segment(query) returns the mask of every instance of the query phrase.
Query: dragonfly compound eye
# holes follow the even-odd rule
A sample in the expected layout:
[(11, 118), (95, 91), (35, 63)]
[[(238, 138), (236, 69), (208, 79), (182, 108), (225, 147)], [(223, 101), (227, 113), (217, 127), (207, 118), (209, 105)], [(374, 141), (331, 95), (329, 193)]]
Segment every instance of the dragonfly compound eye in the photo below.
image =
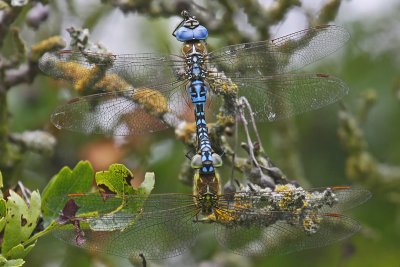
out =
[(202, 167), (202, 162), (201, 155), (197, 154), (192, 158), (191, 163), (191, 167), (194, 169), (198, 169)]
[(216, 167), (221, 167), (223, 163), (222, 159), (221, 159), (220, 155), (219, 155), (215, 153), (212, 154), (213, 162), (213, 166)]

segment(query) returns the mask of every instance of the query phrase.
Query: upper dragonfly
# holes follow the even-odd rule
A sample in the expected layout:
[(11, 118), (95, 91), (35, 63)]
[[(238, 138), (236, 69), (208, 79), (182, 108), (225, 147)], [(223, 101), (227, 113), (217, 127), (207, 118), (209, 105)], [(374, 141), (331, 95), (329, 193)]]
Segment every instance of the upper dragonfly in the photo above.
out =
[[(257, 120), (270, 121), (288, 117), (325, 106), (336, 101), (348, 92), (348, 88), (343, 81), (325, 74), (297, 74), (291, 73), (336, 51), (348, 41), (349, 33), (343, 28), (332, 25), (318, 26), (290, 34), (273, 40), (238, 44), (224, 47), (208, 54), (206, 46), (207, 29), (198, 23), (194, 18), (184, 14), (185, 18), (175, 32), (176, 37), (182, 41), (189, 37), (181, 32), (189, 29), (191, 23), (194, 33), (191, 37), (193, 41), (185, 41), (183, 47), (183, 56), (154, 54), (150, 53), (113, 55), (108, 53), (98, 53), (68, 50), (45, 54), (39, 62), (40, 69), (48, 75), (73, 82), (76, 89), (97, 94), (77, 98), (58, 108), (51, 117), (56, 127), (84, 133), (100, 133), (112, 135), (127, 135), (138, 134), (160, 130), (170, 126), (173, 114), (179, 118), (188, 119), (185, 107), (189, 104), (187, 90), (190, 83), (190, 68), (186, 55), (194, 49), (189, 45), (197, 40), (195, 49), (201, 56), (202, 64), (200, 70), (200, 75), (211, 90), (203, 93), (211, 94), (221, 89), (225, 82), (234, 82), (238, 87), (237, 96), (245, 95), (251, 104)], [(213, 104), (205, 107), (212, 108)]]
[[(63, 51), (53, 54), (47, 54), (39, 61), (39, 67), (46, 73), (54, 77), (72, 81), (76, 89), (81, 91), (89, 89), (100, 93), (74, 99), (54, 112), (51, 119), (56, 127), (87, 133), (102, 133), (114, 135), (126, 135), (137, 134), (159, 130), (178, 123), (182, 119), (187, 119), (187, 106), (192, 105), (194, 111), (198, 141), (202, 164), (201, 173), (213, 173), (220, 161), (218, 157), (212, 150), (205, 117), (206, 110), (218, 105), (205, 104), (211, 93), (228, 95), (234, 97), (245, 96), (252, 106), (255, 118), (261, 120), (275, 120), (322, 107), (337, 100), (347, 93), (348, 88), (340, 79), (324, 74), (294, 74), (290, 72), (301, 68), (334, 52), (349, 39), (349, 33), (342, 28), (333, 25), (319, 26), (301, 31), (270, 41), (255, 42), (228, 46), (208, 54), (205, 40), (208, 36), (208, 30), (186, 12), (182, 12), (183, 19), (173, 33), (177, 40), (183, 43), (183, 56), (150, 54), (136, 54), (114, 55), (107, 53), (96, 53), (85, 51)], [(227, 109), (235, 110), (234, 106)]]

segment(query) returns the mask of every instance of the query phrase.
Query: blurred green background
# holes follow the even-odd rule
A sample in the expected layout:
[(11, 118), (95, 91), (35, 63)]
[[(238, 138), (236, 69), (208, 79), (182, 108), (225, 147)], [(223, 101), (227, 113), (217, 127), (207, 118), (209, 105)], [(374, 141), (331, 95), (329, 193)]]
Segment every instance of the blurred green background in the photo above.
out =
[[(213, 49), (235, 43), (278, 37), (316, 24), (333, 23), (345, 27), (352, 35), (350, 42), (337, 53), (307, 68), (307, 71), (328, 73), (344, 80), (351, 90), (341, 103), (348, 108), (342, 113), (354, 120), (358, 141), (363, 142), (361, 155), (348, 146), (350, 138), (337, 135), (344, 123), (339, 118), (340, 104), (335, 104), (317, 111), (303, 114), (288, 122), (258, 124), (264, 147), (272, 161), (293, 179), (310, 187), (336, 185), (357, 185), (368, 188), (373, 194), (373, 198), (347, 214), (364, 225), (362, 231), (348, 240), (326, 247), (281, 256), (248, 258), (235, 255), (222, 249), (212, 237), (212, 229), (207, 227), (202, 232), (196, 245), (182, 256), (158, 262), (148, 262), (150, 266), (400, 266), (400, 69), (400, 3), (396, 1), (359, 0), (355, 1), (254, 1), (204, 1), (194, 4), (190, 1), (52, 1), (46, 6), (49, 17), (40, 21), (36, 30), (28, 25), (29, 16), (40, 3), (31, 3), (24, 7), (12, 26), (20, 28), (22, 38), (28, 47), (53, 35), (62, 35), (67, 42), (71, 39), (65, 29), (70, 27), (90, 29), (90, 42), (99, 42), (114, 53), (162, 52), (167, 53), (179, 53), (180, 44), (170, 34), (180, 20), (180, 9), (190, 6), (199, 12), (199, 18), (209, 18), (204, 23), (210, 30), (208, 42)], [(21, 83), (10, 88), (6, 94), (11, 133), (42, 129), (55, 135), (57, 142), (53, 155), (48, 155), (26, 151), (8, 177), (3, 173), (6, 185), (11, 186), (19, 179), (29, 188), (42, 190), (53, 175), (66, 165), (73, 167), (81, 159), (88, 159), (97, 171), (106, 169), (110, 163), (122, 162), (141, 177), (148, 170), (156, 173), (156, 192), (190, 192), (191, 188), (181, 183), (178, 179), (186, 151), (184, 145), (175, 138), (173, 130), (129, 138), (120, 145), (122, 140), (56, 130), (49, 122), (50, 115), (56, 107), (73, 96), (70, 86), (38, 73), (31, 84)], [(130, 266), (130, 261), (113, 256), (92, 254), (68, 245), (49, 236), (40, 240), (28, 258), (26, 266)], [(1, 53), (7, 55), (15, 52), (15, 43), (6, 36)], [(353, 165), (348, 162), (352, 160), (358, 161)]]

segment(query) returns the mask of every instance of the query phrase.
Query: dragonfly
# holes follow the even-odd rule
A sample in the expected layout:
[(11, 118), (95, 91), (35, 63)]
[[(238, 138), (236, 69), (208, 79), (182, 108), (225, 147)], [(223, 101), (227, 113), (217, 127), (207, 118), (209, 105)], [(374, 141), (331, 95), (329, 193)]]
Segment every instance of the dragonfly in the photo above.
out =
[(197, 171), (193, 194), (178, 193), (122, 196), (93, 193), (74, 193), (62, 198), (59, 203), (66, 203), (58, 220), (59, 224), (53, 233), (56, 237), (70, 244), (93, 251), (111, 254), (131, 259), (135, 259), (143, 256), (147, 259), (162, 259), (177, 256), (194, 245), (201, 225), (210, 224), (214, 226), (216, 238), (220, 244), (235, 253), (243, 255), (270, 255), (283, 254), (310, 248), (325, 246), (349, 237), (360, 230), (360, 225), (354, 220), (339, 213), (364, 203), (371, 195), (368, 190), (346, 186), (340, 186), (324, 188), (305, 189), (289, 184), (276, 186), (274, 190), (267, 188), (263, 189), (255, 185), (243, 187), (237, 192), (226, 194), (221, 193), (217, 172), (210, 181), (201, 176), (205, 175)]
[[(81, 50), (77, 51), (66, 50), (44, 55), (39, 62), (39, 68), (45, 73), (55, 78), (73, 82), (75, 89), (83, 93), (97, 93), (90, 95), (76, 98), (61, 106), (52, 114), (51, 120), (56, 127), (84, 133), (97, 133), (111, 135), (130, 135), (147, 133), (175, 126), (181, 121), (190, 118), (187, 113), (194, 113), (199, 151), (202, 163), (200, 172), (212, 174), (221, 161), (218, 154), (214, 153), (209, 137), (205, 114), (217, 114), (220, 108), (218, 95), (236, 98), (244, 95), (252, 106), (255, 118), (261, 121), (273, 121), (323, 107), (338, 100), (348, 92), (348, 87), (341, 79), (325, 74), (307, 74), (294, 72), (336, 51), (348, 41), (349, 33), (342, 27), (331, 25), (317, 26), (290, 34), (273, 40), (238, 44), (224, 47), (208, 53), (206, 41), (209, 32), (195, 17), (184, 11), (182, 21), (174, 31), (173, 36), (182, 43), (182, 55), (167, 55), (147, 53), (141, 54), (114, 54)], [(235, 111), (235, 106), (226, 109)]]

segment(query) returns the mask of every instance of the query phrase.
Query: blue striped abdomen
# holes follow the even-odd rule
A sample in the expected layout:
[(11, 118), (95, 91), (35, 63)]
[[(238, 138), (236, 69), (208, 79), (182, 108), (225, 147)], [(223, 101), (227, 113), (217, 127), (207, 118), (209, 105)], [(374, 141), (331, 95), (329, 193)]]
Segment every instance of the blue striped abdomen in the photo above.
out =
[(201, 154), (202, 166), (199, 170), (203, 173), (213, 173), (214, 171), (212, 151), (211, 143), (209, 139), (208, 133), (208, 129), (206, 124), (205, 113), (206, 98), (208, 87), (203, 80), (192, 80), (188, 87), (188, 90), (191, 97), (192, 102), (194, 106), (195, 114), (196, 130), (197, 128), (198, 145), (200, 148)]

